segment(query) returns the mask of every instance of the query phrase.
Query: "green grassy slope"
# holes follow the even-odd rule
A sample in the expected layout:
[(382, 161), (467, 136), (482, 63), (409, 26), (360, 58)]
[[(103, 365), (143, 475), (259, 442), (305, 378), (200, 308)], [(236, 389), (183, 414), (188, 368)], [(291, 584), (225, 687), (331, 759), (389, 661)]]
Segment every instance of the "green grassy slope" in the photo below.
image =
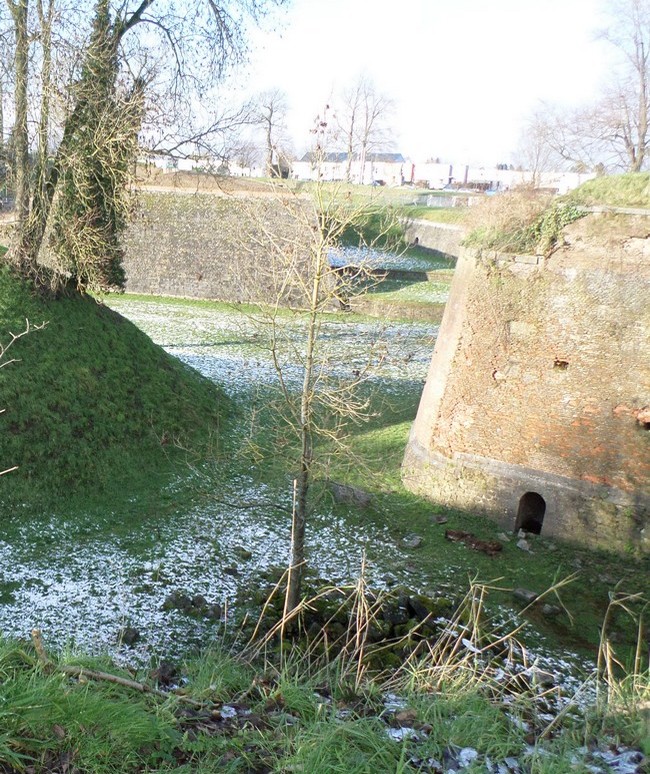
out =
[[(44, 668), (33, 648), (23, 643), (0, 641), (0, 722), (0, 768), (5, 773), (78, 771), (82, 774), (164, 773), (189, 774), (236, 774), (244, 772), (307, 772), (311, 774), (361, 774), (390, 772), (443, 771), (434, 761), (455, 761), (470, 752), (474, 760), (459, 768), (468, 772), (523, 771), (538, 774), (604, 772), (602, 750), (612, 759), (642, 761), (634, 771), (644, 771), (641, 751), (650, 752), (643, 706), (648, 694), (647, 676), (609, 685), (609, 701), (593, 702), (590, 691), (560, 712), (559, 689), (545, 690), (520, 675), (518, 680), (498, 682), (491, 669), (481, 673), (463, 653), (449, 653), (446, 662), (438, 665), (424, 659), (405, 664), (387, 679), (363, 674), (357, 686), (354, 679), (359, 654), (355, 649), (327, 664), (307, 655), (292, 656), (283, 667), (261, 659), (245, 660), (215, 649), (186, 664), (178, 671), (185, 679), (182, 693), (146, 694), (103, 680), (78, 680), (62, 672), (96, 669), (127, 681), (133, 674), (102, 661), (67, 655)], [(156, 676), (171, 670), (169, 664), (144, 681), (151, 688)], [(614, 764), (608, 771), (633, 771)]]
[(595, 178), (586, 182), (565, 197), (570, 203), (587, 206), (603, 206), (636, 207), (645, 208), (650, 207), (650, 172), (644, 173), (629, 173)]
[(0, 270), (0, 341), (6, 346), (12, 336), (24, 330), (28, 319), (32, 327), (45, 322), (47, 326), (17, 340), (5, 355), (4, 362), (16, 358), (0, 370), (0, 469), (18, 465), (19, 469), (3, 477), (0, 497), (6, 502), (19, 500), (31, 505), (77, 494), (123, 491), (136, 481), (162, 472), (179, 447), (193, 448), (215, 438), (225, 399), (213, 384), (171, 357), (126, 319), (90, 298), (75, 297), (53, 300), (37, 298), (4, 268)]

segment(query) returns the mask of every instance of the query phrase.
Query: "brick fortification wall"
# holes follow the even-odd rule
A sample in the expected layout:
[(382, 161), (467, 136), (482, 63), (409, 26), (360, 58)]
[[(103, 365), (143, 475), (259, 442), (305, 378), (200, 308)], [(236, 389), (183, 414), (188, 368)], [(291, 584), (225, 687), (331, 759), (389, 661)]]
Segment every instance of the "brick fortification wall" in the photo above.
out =
[(460, 254), (461, 243), (465, 235), (464, 229), (455, 225), (417, 219), (406, 222), (405, 237), (409, 244), (416, 244), (449, 257), (456, 257)]
[(296, 287), (282, 290), (287, 266), (304, 266), (309, 249), (311, 222), (306, 204), (297, 200), (282, 200), (273, 196), (230, 196), (202, 193), (141, 192), (137, 210), (125, 236), (126, 254), (124, 264), (127, 277), (126, 291), (136, 293), (225, 300), (233, 302), (270, 301), (282, 294), (284, 303), (299, 303)]
[(531, 506), (541, 533), (617, 550), (635, 547), (650, 549), (650, 218), (591, 215), (565, 229), (564, 244), (548, 258), (490, 254), (464, 250), (461, 254), (421, 402), (405, 456), (403, 476), (407, 486), (443, 504), (491, 516), (507, 529), (528, 525)]

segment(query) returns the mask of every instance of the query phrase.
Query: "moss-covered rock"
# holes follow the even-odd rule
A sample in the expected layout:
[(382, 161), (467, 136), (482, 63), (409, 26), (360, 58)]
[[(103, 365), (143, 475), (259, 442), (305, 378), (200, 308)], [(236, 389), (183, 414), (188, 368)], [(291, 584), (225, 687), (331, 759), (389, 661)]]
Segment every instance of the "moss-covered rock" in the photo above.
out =
[[(412, 591), (404, 587), (388, 592), (367, 591), (365, 603), (369, 612), (366, 617), (357, 618), (359, 600), (353, 595), (347, 595), (339, 589), (322, 589), (308, 585), (310, 592), (305, 594), (310, 600), (300, 613), (300, 625), (286, 626), (284, 634), (297, 639), (296, 644), (301, 648), (315, 654), (327, 654), (331, 658), (344, 647), (348, 653), (353, 652), (360, 640), (364, 643), (364, 659), (371, 669), (384, 670), (396, 666), (428, 640), (435, 639), (454, 609), (454, 604), (448, 597), (432, 597)], [(249, 606), (252, 602), (259, 610), (247, 619), (258, 623), (260, 611), (264, 608), (264, 617), (258, 633), (264, 634), (273, 628), (280, 620), (284, 612), (284, 595), (271, 585), (262, 585), (253, 593), (243, 594), (240, 603)], [(267, 570), (262, 574), (265, 578), (274, 573)], [(269, 600), (264, 596), (272, 593), (273, 597)]]

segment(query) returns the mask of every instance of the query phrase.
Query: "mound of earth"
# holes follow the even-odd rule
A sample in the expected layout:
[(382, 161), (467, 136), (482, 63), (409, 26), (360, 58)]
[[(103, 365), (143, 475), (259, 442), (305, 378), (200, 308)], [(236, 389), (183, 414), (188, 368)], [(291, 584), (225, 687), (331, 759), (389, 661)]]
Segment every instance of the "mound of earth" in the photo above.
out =
[(90, 297), (76, 295), (55, 300), (39, 298), (5, 268), (0, 269), (0, 343), (5, 347), (29, 325), (31, 332), (15, 340), (4, 353), (0, 375), (0, 438), (0, 470), (18, 467), (0, 480), (0, 500), (6, 504), (18, 501), (30, 505), (80, 494), (126, 491), (137, 480), (144, 481), (166, 469), (184, 449), (197, 449), (207, 442), (214, 444), (227, 400), (214, 384), (169, 355), (126, 319)]

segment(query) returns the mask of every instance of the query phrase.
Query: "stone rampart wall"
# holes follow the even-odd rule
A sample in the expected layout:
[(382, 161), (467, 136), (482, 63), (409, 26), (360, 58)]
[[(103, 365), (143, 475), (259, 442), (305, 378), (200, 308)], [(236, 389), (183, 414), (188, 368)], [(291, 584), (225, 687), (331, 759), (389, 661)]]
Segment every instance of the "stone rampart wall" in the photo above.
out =
[[(566, 233), (566, 245), (546, 260), (535, 256), (511, 256), (462, 251), (404, 466), (406, 485), (447, 504), (490, 514), (514, 528), (520, 499), (527, 491), (538, 492), (546, 503), (543, 531), (596, 546), (624, 548), (632, 544), (650, 546), (650, 361), (646, 355), (650, 333), (650, 244), (646, 223), (629, 222), (617, 237), (614, 223), (602, 230), (602, 238), (588, 234), (589, 224), (581, 222)], [(591, 220), (592, 230), (603, 225)]]
[(286, 302), (297, 301), (298, 290), (294, 287), (283, 290), (284, 270), (289, 265), (306, 267), (311, 235), (312, 219), (306, 204), (298, 200), (284, 200), (271, 196), (242, 197), (208, 194), (144, 192), (139, 196), (138, 209), (125, 235), (126, 256), (124, 264), (127, 278), (126, 291), (133, 293), (153, 294), (243, 302), (273, 300), (283, 294)]
[(415, 244), (437, 252), (449, 257), (457, 257), (460, 252), (462, 239), (466, 236), (464, 230), (453, 225), (423, 220), (413, 220), (407, 222), (405, 229), (405, 236), (409, 244)]

